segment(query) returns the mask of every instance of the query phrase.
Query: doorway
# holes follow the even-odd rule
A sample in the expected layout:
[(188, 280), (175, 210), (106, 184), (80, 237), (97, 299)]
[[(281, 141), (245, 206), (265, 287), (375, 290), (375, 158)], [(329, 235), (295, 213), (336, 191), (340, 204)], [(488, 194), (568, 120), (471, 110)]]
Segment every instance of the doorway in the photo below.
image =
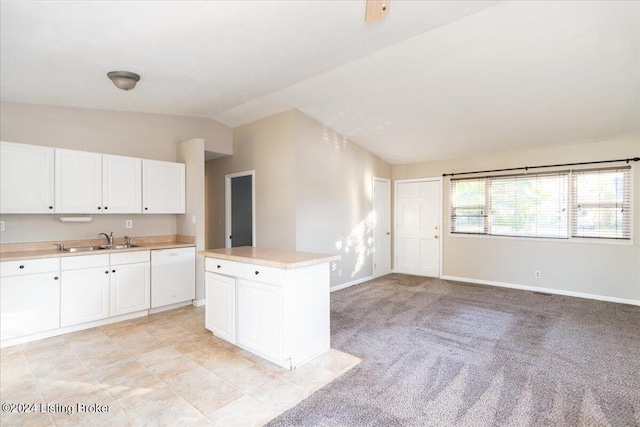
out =
[(255, 236), (255, 171), (248, 171), (225, 175), (225, 185), (226, 213), (225, 230), (226, 234), (225, 245), (226, 248), (241, 246), (255, 246), (256, 241)]
[(441, 196), (442, 178), (432, 178), (430, 179), (406, 180), (396, 181), (395, 194), (396, 229), (395, 238), (396, 261), (395, 272), (422, 276), (439, 277), (441, 269), (442, 200)]
[(374, 221), (373, 232), (373, 260), (374, 264), (373, 269), (373, 278), (391, 273), (391, 229), (390, 206), (390, 179), (374, 177), (373, 182), (373, 217)]

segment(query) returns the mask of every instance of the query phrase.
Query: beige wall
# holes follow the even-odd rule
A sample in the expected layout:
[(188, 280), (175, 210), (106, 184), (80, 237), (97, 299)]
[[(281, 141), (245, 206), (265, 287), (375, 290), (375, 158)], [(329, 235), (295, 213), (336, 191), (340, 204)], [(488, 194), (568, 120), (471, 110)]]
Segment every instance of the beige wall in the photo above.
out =
[(255, 182), (256, 242), (257, 246), (289, 250), (295, 250), (295, 180), (294, 111), (288, 111), (234, 129), (234, 139), (233, 156), (206, 161), (207, 213), (207, 248), (220, 248), (225, 246), (225, 175), (244, 171), (255, 170)]
[(302, 251), (340, 254), (342, 258), (331, 272), (331, 285), (335, 286), (372, 276), (373, 272), (372, 221), (372, 189), (374, 176), (391, 178), (391, 166), (346, 138), (296, 110), (296, 127), (296, 249)]
[[(195, 236), (196, 251), (205, 250), (205, 244), (205, 145), (203, 139), (197, 138), (178, 144), (177, 161), (186, 164), (186, 215), (176, 215), (177, 235)], [(204, 288), (204, 258), (199, 256), (196, 259), (196, 301), (205, 299)]]
[[(177, 161), (177, 143), (197, 137), (204, 140), (206, 150), (227, 154), (232, 154), (232, 129), (210, 119), (189, 117), (73, 108), (12, 103), (0, 103), (0, 140), (7, 141), (161, 160)], [(116, 236), (127, 234), (134, 236), (175, 234), (177, 230), (176, 215), (94, 215), (92, 223), (62, 223), (53, 215), (3, 215), (2, 220), (6, 222), (6, 231), (0, 235), (1, 243), (93, 238), (99, 232), (113, 231)], [(125, 219), (133, 219), (134, 227), (128, 230), (124, 228)]]
[(372, 209), (372, 180), (375, 175), (390, 178), (391, 166), (297, 110), (291, 110), (234, 129), (234, 154), (230, 157), (212, 160), (206, 163), (207, 220), (208, 248), (224, 247), (225, 239), (224, 180), (225, 174), (255, 169), (256, 189), (256, 225), (258, 246), (303, 251), (341, 254), (342, 258), (332, 269), (331, 284), (335, 286), (372, 275), (371, 231), (367, 222)]
[[(451, 237), (448, 232), (443, 233), (443, 274), (460, 278), (538, 287), (640, 301), (640, 172), (636, 163), (634, 174), (634, 233), (632, 246), (611, 244), (482, 237)], [(506, 152), (471, 158), (393, 166), (393, 180), (441, 176), (445, 173), (527, 166), (626, 158), (640, 156), (640, 139), (612, 141), (514, 152)], [(448, 191), (449, 179), (444, 179), (443, 217), (448, 215)], [(542, 277), (536, 280), (533, 273), (540, 270)]]

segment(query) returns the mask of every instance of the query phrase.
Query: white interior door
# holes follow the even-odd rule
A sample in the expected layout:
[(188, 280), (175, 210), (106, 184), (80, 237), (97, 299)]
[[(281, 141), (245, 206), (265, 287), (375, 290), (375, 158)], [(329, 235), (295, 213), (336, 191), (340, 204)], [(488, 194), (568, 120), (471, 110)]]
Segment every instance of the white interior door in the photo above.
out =
[(373, 231), (374, 259), (373, 276), (378, 277), (391, 273), (391, 267), (390, 263), (391, 259), (391, 233), (390, 210), (390, 180), (381, 178), (374, 178), (373, 189), (373, 206), (374, 210), (373, 215), (374, 224)]
[(424, 276), (439, 277), (440, 271), (441, 197), (441, 178), (432, 180), (408, 181), (396, 181), (396, 271), (400, 273)]

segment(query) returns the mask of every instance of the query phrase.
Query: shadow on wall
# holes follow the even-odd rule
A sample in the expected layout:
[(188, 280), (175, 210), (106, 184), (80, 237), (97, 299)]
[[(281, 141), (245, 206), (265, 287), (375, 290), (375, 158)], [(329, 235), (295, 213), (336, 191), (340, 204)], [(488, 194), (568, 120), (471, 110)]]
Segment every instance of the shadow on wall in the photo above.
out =
[[(345, 238), (339, 235), (335, 243), (335, 247), (338, 253), (348, 255), (355, 254), (355, 263), (349, 277), (353, 278), (361, 271), (365, 263), (366, 258), (371, 257), (374, 251), (373, 242), (373, 231), (375, 224), (375, 214), (371, 210), (357, 226), (353, 228), (349, 235)], [(332, 263), (332, 271), (336, 270), (336, 263)]]

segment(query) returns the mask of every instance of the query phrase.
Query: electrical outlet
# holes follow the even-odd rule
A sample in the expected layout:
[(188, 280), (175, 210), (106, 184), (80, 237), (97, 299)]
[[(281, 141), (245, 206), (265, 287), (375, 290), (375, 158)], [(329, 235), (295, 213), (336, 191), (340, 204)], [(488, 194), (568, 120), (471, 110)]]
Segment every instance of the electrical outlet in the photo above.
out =
[(131, 219), (129, 219), (125, 221), (125, 228), (128, 229), (132, 229), (133, 225), (133, 223)]
[(5, 230), (5, 221), (0, 221), (0, 232), (4, 232)]
[(194, 213), (192, 216), (191, 222), (192, 220), (192, 224), (196, 224), (196, 216)]
[(534, 274), (535, 278), (541, 278), (541, 272), (539, 271), (535, 271)]

